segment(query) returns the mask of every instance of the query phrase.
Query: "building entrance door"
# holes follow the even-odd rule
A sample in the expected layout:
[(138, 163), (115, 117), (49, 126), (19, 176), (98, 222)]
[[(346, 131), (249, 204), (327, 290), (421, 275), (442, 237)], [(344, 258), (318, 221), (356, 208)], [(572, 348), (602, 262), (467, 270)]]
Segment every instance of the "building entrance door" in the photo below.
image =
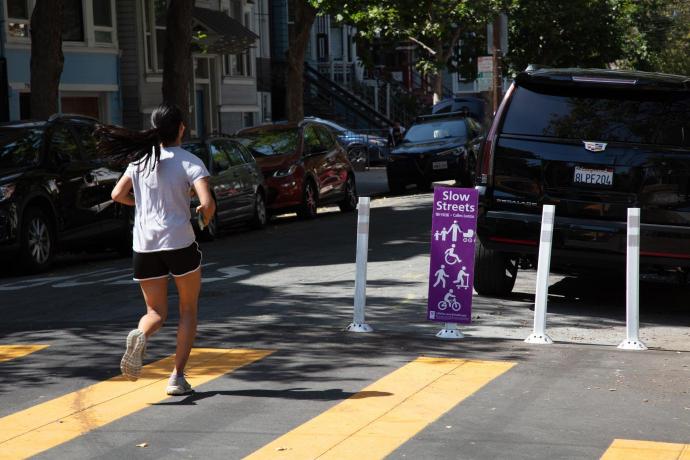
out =
[(201, 57), (194, 57), (194, 71), (193, 75), (194, 83), (194, 104), (192, 120), (194, 121), (194, 129), (196, 136), (202, 137), (211, 133), (218, 129), (218, 122), (217, 111), (213, 109), (218, 106), (219, 80), (216, 74), (216, 56), (205, 56)]

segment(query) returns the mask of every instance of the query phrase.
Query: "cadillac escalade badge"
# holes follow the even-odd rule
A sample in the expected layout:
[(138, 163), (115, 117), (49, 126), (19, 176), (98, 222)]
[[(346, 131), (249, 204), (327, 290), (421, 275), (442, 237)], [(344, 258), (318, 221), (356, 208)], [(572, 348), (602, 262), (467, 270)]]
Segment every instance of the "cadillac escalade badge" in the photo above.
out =
[(586, 141), (582, 141), (586, 150), (593, 152), (601, 152), (605, 150), (608, 143), (598, 142)]

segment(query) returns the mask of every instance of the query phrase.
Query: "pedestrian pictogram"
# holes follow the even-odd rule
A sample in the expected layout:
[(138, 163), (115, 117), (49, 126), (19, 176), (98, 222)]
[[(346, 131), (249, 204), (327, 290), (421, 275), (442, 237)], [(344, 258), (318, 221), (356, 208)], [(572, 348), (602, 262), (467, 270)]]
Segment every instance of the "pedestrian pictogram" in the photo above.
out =
[(432, 219), (430, 273), (429, 284), (428, 319), (448, 323), (469, 323), (471, 319), (472, 290), (476, 233), (476, 224), (478, 205), (478, 196), (476, 190), (471, 189), (444, 187), (436, 187), (434, 193), (434, 209)]

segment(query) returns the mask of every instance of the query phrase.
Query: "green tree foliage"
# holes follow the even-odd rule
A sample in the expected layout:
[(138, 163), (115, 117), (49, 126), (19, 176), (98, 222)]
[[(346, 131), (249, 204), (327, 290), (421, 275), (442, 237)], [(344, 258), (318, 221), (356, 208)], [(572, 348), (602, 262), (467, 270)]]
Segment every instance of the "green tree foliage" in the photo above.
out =
[(606, 68), (611, 67), (685, 74), (690, 74), (690, 2), (686, 0), (519, 0), (510, 17), (508, 62), (513, 72), (523, 70), (529, 63), (555, 67), (583, 67)]
[(619, 0), (520, 0), (510, 16), (509, 27), (509, 51), (507, 60), (513, 72), (522, 70), (530, 64), (535, 64), (556, 67), (604, 67), (621, 58), (623, 51), (623, 38), (626, 32), (626, 14)]
[[(515, 0), (380, 0), (376, 1), (356, 0), (346, 0), (337, 4), (337, 10), (333, 11), (339, 18), (355, 25), (364, 37), (381, 37), (415, 42), (422, 50), (416, 65), (422, 72), (436, 75), (435, 99), (440, 96), (441, 84), (440, 72), (449, 67), (449, 62), (460, 39), (466, 32), (476, 30), (477, 26), (485, 24), (490, 21), (500, 12), (509, 10)], [(313, 0), (315, 4), (319, 4), (319, 0)]]
[(690, 75), (690, 3), (686, 0), (628, 0), (625, 5), (628, 21), (628, 27), (624, 45), (624, 56), (618, 64), (623, 67), (649, 71), (654, 71)]

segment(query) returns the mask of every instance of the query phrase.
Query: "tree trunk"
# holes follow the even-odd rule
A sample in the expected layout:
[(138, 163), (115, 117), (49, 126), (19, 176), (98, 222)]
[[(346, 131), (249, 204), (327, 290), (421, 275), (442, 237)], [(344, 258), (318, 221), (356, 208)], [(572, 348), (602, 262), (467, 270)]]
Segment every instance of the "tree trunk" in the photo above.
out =
[(64, 62), (64, 56), (62, 50), (62, 34), (64, 11), (64, 0), (37, 0), (30, 20), (31, 46), (30, 71), (30, 95), (31, 117), (38, 119), (46, 119), (59, 110), (59, 84)]
[(307, 4), (307, 0), (295, 0), (295, 36), (291, 38), (287, 55), (288, 68), (287, 73), (286, 106), (288, 121), (295, 122), (301, 121), (304, 117), (304, 109), (303, 105), (304, 97), (304, 89), (303, 80), (304, 64), (307, 45), (310, 37), (310, 32), (316, 16), (316, 9)]
[(441, 101), (444, 97), (443, 71), (448, 68), (448, 62), (452, 55), (453, 51), (459, 40), (462, 32), (462, 30), (459, 26), (452, 34), (448, 43), (444, 44), (441, 40), (436, 43), (436, 55), (437, 72), (434, 76), (433, 87), (433, 103), (435, 104)]
[[(191, 54), (192, 36), (192, 14), (195, 0), (170, 0), (166, 18), (166, 35), (164, 53), (164, 65), (162, 89), (162, 95), (164, 103), (175, 104), (182, 110), (186, 125), (189, 126), (189, 110), (190, 88), (192, 73), (192, 58)], [(206, 133), (197, 133), (201, 135)]]
[(440, 69), (433, 77), (433, 104), (437, 104), (439, 102), (443, 99), (443, 75)]

